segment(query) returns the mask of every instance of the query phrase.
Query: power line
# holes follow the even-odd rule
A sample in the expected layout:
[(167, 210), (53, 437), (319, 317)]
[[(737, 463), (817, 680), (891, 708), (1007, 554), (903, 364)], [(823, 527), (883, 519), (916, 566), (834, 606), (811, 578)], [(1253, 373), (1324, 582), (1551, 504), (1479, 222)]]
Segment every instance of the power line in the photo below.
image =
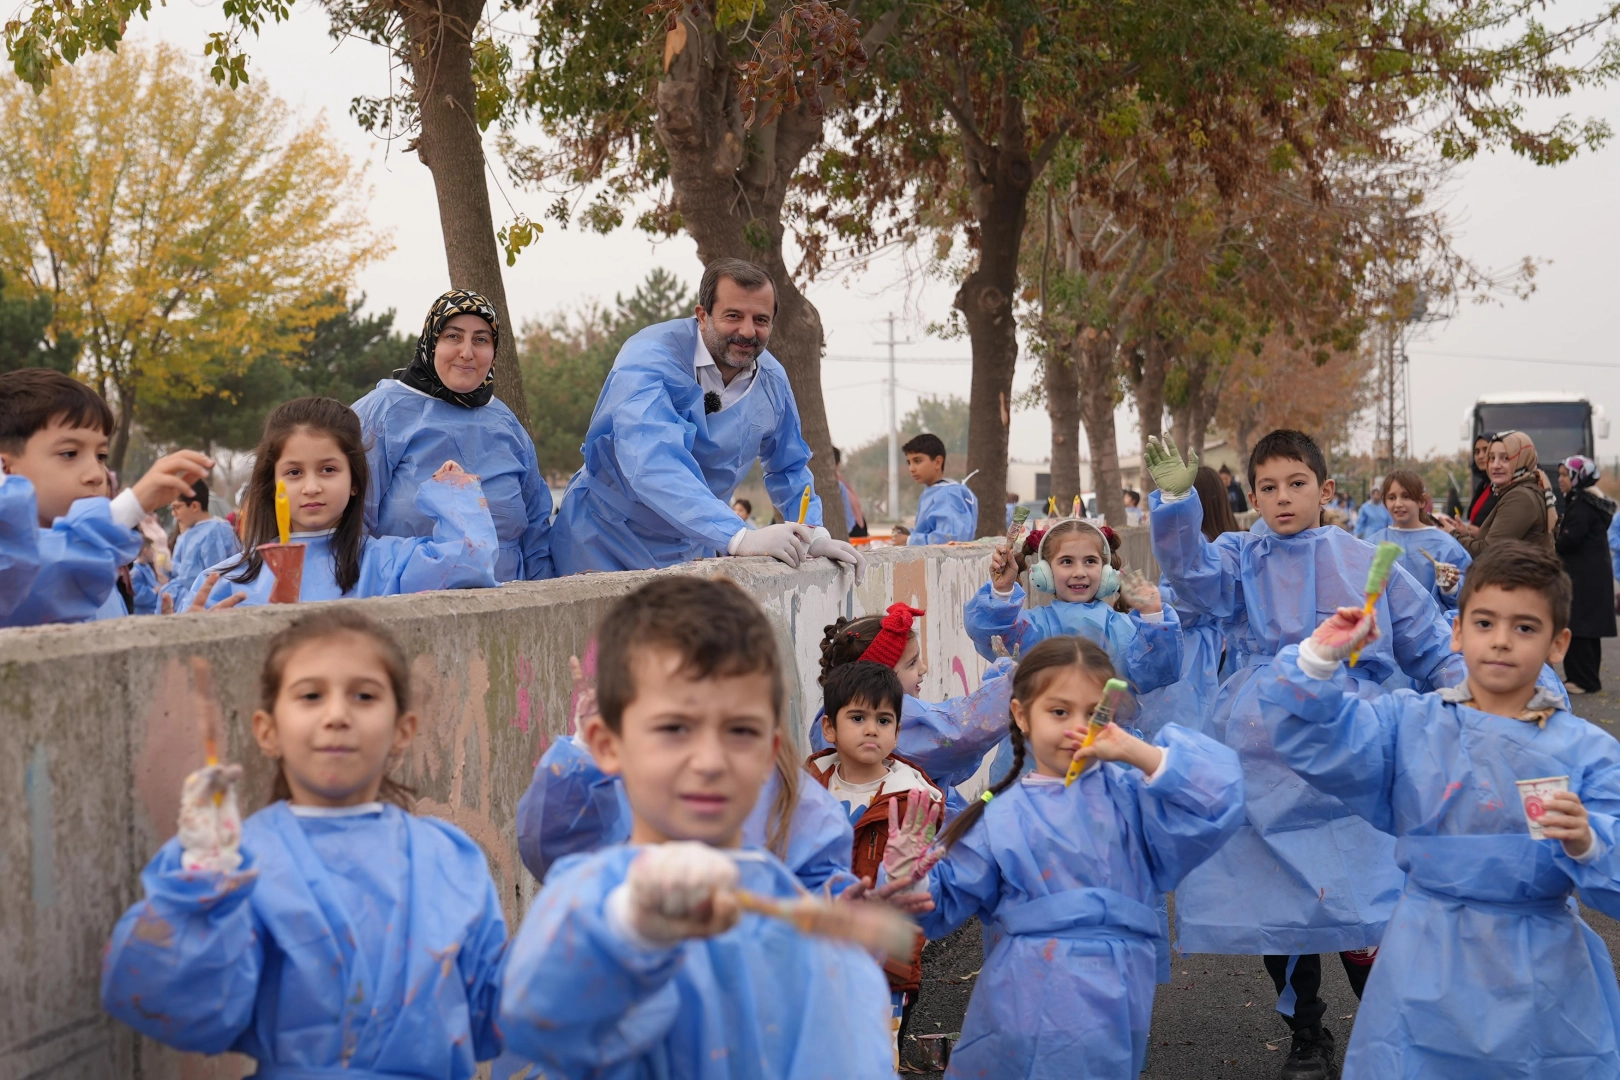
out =
[(1467, 359), (1509, 362), (1548, 366), (1559, 366), (1589, 368), (1620, 371), (1620, 365), (1597, 362), (1587, 362), (1473, 353), (1451, 352), (1421, 348), (1407, 350), (1417, 354)]
[[(971, 357), (925, 357), (923, 358), (896, 358), (893, 363), (900, 364), (972, 364)], [(888, 357), (834, 356), (824, 356), (822, 362), (845, 363), (879, 363), (886, 364), (890, 362)], [(896, 344), (906, 344), (897, 340)]]

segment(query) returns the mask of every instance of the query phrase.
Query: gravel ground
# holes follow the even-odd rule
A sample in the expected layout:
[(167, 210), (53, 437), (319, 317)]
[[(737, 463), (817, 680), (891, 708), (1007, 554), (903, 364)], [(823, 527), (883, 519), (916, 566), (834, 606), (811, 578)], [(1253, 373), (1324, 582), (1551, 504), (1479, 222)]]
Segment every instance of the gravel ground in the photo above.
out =
[[(1275, 1080), (1289, 1047), (1288, 1028), (1275, 1013), (1275, 992), (1259, 958), (1194, 954), (1179, 957), (1173, 965), (1173, 981), (1156, 991), (1149, 1057), (1142, 1080)], [(978, 923), (970, 923), (949, 938), (930, 943), (924, 951), (923, 986), (908, 1029), (910, 1035), (959, 1032), (973, 983), (983, 960)], [(1620, 639), (1604, 640), (1604, 674), (1613, 683), (1602, 693), (1574, 698), (1576, 714), (1620, 733)], [(1338, 962), (1324, 962), (1323, 995), (1329, 1006), (1327, 1025), (1337, 1035), (1341, 1057), (1353, 1024), (1356, 1002)], [(1584, 908), (1584, 917), (1607, 942), (1612, 954), (1620, 954), (1620, 922)]]

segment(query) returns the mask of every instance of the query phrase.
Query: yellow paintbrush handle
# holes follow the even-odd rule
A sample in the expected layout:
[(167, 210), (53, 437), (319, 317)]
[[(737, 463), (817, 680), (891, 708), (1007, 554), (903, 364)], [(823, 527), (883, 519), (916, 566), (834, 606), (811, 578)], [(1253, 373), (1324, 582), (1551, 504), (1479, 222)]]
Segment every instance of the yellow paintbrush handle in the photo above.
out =
[[(1071, 785), (1082, 773), (1089, 759), (1077, 759), (1072, 761), (1066, 773), (1064, 781), (1065, 786)], [(1082, 749), (1089, 747), (1107, 724), (1099, 724), (1091, 723), (1088, 728), (1088, 732), (1081, 745)]]
[(801, 504), (797, 520), (798, 524), (805, 524), (810, 503), (812, 490), (811, 485), (807, 485), (801, 499)]
[(279, 542), (284, 545), (290, 542), (290, 501), (287, 495), (284, 481), (279, 479), (276, 483), (274, 506), (278, 529)]
[[(1381, 594), (1369, 594), (1364, 605), (1363, 612), (1364, 617), (1374, 617), (1376, 601)], [(1351, 668), (1356, 665), (1361, 650), (1359, 647), (1351, 652), (1348, 663)]]

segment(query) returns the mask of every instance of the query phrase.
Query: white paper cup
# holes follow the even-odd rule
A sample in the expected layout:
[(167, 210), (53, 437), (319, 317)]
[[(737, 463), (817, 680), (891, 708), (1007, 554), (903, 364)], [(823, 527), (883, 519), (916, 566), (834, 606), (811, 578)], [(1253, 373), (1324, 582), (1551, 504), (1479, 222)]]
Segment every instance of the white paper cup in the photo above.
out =
[(1567, 792), (1569, 788), (1569, 776), (1562, 776), (1520, 780), (1516, 782), (1531, 837), (1537, 840), (1545, 839), (1540, 819), (1546, 814), (1546, 797), (1556, 792)]

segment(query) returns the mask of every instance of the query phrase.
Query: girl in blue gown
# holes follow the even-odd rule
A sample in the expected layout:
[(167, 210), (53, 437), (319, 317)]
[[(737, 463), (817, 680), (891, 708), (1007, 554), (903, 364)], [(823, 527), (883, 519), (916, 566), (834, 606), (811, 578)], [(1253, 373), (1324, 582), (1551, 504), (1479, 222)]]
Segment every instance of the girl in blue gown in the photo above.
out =
[(1413, 578), (1431, 594), (1449, 616), (1454, 615), (1463, 578), (1472, 559), (1466, 550), (1448, 533), (1436, 525), (1432, 516), (1423, 509), (1428, 497), (1422, 478), (1409, 470), (1395, 470), (1387, 475), (1382, 488), (1385, 507), (1393, 519), (1392, 525), (1369, 534), (1366, 538), (1370, 543), (1393, 542), (1402, 548), (1401, 564)]
[[(1024, 654), (1014, 678), (1011, 731), (1016, 764), (984, 799), (974, 801), (940, 838), (949, 853), (926, 877), (934, 909), (919, 920), (930, 938), (944, 937), (975, 915), (983, 920), (986, 955), (950, 1065), (948, 1077), (1008, 1076), (1036, 1080), (1074, 1077), (1134, 1080), (1145, 1064), (1161, 923), (1154, 906), (1183, 876), (1223, 843), (1243, 819), (1243, 780), (1235, 751), (1173, 723), (1151, 745), (1110, 724), (1089, 747), (1081, 747), (1089, 719), (1115, 669), (1102, 649), (1081, 637), (1053, 637)], [(884, 868), (894, 877), (908, 852), (891, 838)], [(1071, 786), (1063, 780), (1072, 760), (1094, 760)], [(1035, 771), (1019, 776), (1026, 753), (1035, 759)]]
[(493, 587), (498, 541), (478, 477), (462, 471), (455, 462), (447, 462), (415, 492), (418, 510), (435, 522), (432, 536), (366, 536), (363, 517), (368, 468), (359, 420), (349, 408), (330, 398), (301, 398), (281, 405), (269, 416), (248, 487), (246, 551), (205, 570), (185, 607), (213, 607), (223, 602), (252, 606), (267, 603), (276, 578), (258, 548), (279, 538), (274, 504), (277, 480), (284, 482), (291, 510), (291, 540), (305, 545), (300, 601), (371, 597), (458, 588)]
[(236, 808), (240, 766), (210, 765), (187, 777), (177, 836), (165, 843), (142, 874), (145, 895), (119, 921), (104, 959), (101, 994), (106, 1012), (145, 1035), (182, 1051), (216, 1054), (231, 1050), (257, 1060), (259, 1078), (347, 1077), (356, 1080), (429, 1077), (465, 1080), (502, 1049), (496, 1021), (507, 930), (484, 854), (461, 830), (444, 821), (410, 814), (408, 792), (386, 776), (415, 736), (407, 661), (385, 630), (350, 607), (305, 616), (271, 640), (252, 729), (261, 749), (280, 762), (273, 802), (243, 823)]

